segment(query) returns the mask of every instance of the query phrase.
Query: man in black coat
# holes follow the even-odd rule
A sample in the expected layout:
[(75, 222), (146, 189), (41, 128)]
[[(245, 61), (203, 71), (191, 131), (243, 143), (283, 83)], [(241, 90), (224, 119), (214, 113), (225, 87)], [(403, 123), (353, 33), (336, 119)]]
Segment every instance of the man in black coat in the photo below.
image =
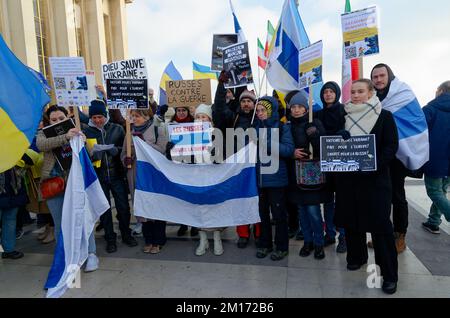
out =
[[(120, 125), (109, 122), (109, 119), (105, 103), (101, 100), (93, 100), (89, 109), (90, 124), (84, 127), (83, 131), (88, 139), (96, 139), (96, 144), (90, 152), (92, 161), (102, 160), (100, 168), (95, 168), (99, 180), (106, 197), (110, 200), (110, 192), (113, 194), (123, 243), (131, 247), (137, 246), (137, 241), (131, 236), (130, 221), (131, 216), (128, 198), (128, 189), (125, 180), (125, 173), (124, 168), (120, 159), (120, 155), (124, 140), (125, 134), (123, 129)], [(106, 252), (112, 253), (117, 251), (116, 236), (113, 227), (111, 208), (101, 216), (100, 220), (105, 232), (105, 239), (107, 242)]]

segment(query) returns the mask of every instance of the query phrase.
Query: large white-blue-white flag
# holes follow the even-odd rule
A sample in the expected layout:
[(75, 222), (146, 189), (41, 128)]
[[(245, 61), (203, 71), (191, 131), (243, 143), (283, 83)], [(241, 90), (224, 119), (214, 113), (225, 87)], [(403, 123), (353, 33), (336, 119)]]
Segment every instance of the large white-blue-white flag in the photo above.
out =
[(390, 111), (393, 115), (398, 129), (399, 139), (399, 149), (396, 156), (408, 169), (415, 170), (421, 168), (425, 163), (429, 161), (429, 137), (428, 128), (425, 116), (419, 103), (415, 95), (409, 86), (405, 83), (395, 78), (391, 83), (388, 95), (382, 102), (383, 109)]
[[(299, 14), (295, 0), (285, 0), (281, 16), (277, 26), (274, 38), (271, 45), (268, 65), (266, 69), (267, 78), (270, 84), (273, 88), (282, 92), (285, 94), (299, 89), (299, 67), (300, 63), (299, 58), (299, 51), (311, 44), (305, 28)], [(313, 85), (313, 99), (316, 107), (321, 108), (320, 91), (323, 83), (318, 83)], [(304, 90), (309, 94), (308, 89)]]
[(231, 0), (229, 0), (230, 6), (231, 8), (234, 21), (234, 24), (235, 32), (238, 36), (238, 41), (239, 43), (246, 42), (246, 38), (235, 13), (233, 5)]
[(55, 251), (53, 263), (48, 276), (45, 286), (48, 290), (47, 297), (53, 298), (62, 296), (68, 288), (70, 288), (79, 272), (81, 267), (88, 257), (88, 241), (96, 222), (103, 213), (108, 210), (110, 206), (105, 196), (81, 137), (76, 137), (71, 140), (70, 144), (72, 149), (72, 164), (65, 192), (62, 215), (61, 230)]
[(133, 137), (137, 158), (136, 187), (134, 205), (134, 215), (146, 218), (174, 222), (204, 228), (224, 227), (258, 223), (260, 221), (258, 205), (259, 201), (258, 194), (255, 162), (256, 158), (256, 147), (252, 142), (221, 164), (180, 164), (167, 160), (164, 156), (140, 139)]

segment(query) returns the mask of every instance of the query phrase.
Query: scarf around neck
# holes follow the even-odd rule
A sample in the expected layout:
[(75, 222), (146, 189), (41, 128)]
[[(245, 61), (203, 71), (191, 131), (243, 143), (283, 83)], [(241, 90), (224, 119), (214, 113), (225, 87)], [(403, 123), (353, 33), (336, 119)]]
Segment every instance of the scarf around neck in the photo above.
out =
[(366, 135), (370, 134), (376, 123), (381, 113), (382, 107), (378, 98), (375, 94), (368, 102), (361, 104), (356, 105), (351, 103), (349, 103), (345, 106), (345, 110), (347, 114), (346, 118), (345, 129), (350, 132), (351, 136)]

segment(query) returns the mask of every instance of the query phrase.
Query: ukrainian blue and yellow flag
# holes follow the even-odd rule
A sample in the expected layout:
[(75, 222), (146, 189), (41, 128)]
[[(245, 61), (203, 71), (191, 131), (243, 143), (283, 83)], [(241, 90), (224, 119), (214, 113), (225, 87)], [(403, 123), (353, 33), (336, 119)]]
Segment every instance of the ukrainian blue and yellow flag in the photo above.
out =
[(44, 86), (16, 56), (10, 50), (0, 34), (0, 146), (0, 173), (12, 168), (19, 160), (32, 143), (38, 128), (42, 115), (44, 106), (51, 101), (46, 92)]
[(160, 82), (160, 87), (159, 104), (162, 105), (167, 104), (166, 86), (166, 81), (177, 80), (181, 80), (183, 79), (181, 75), (177, 69), (175, 67), (172, 61), (167, 65), (167, 66), (164, 71)]
[(195, 62), (193, 62), (193, 79), (210, 79), (217, 80), (218, 78), (218, 76), (216, 72), (212, 71), (210, 67), (198, 64)]

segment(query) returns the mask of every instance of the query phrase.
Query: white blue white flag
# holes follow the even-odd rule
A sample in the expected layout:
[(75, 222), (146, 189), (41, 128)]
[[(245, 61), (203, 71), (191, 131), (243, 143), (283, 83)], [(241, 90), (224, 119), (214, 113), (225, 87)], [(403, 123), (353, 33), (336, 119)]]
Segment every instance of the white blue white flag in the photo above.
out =
[(260, 223), (258, 204), (259, 203), (255, 162), (256, 158), (256, 146), (252, 143), (247, 146), (221, 164), (210, 164), (206, 165), (194, 164), (178, 164), (170, 161), (139, 138), (133, 137), (137, 158), (136, 188), (135, 192), (134, 209), (135, 215), (149, 219), (168, 221), (203, 228), (224, 227)]
[(233, 5), (231, 0), (229, 0), (230, 6), (231, 8), (234, 21), (235, 32), (238, 36), (238, 41), (239, 43), (246, 42), (246, 38), (242, 29), (239, 23), (236, 15), (234, 9)]
[(396, 156), (409, 170), (416, 170), (422, 167), (425, 163), (429, 161), (429, 139), (428, 128), (425, 116), (419, 103), (416, 97), (408, 85), (395, 78), (392, 82), (387, 96), (382, 103), (383, 109), (390, 111), (393, 115), (398, 129), (399, 141), (399, 149)]
[(65, 192), (62, 215), (61, 230), (55, 251), (53, 263), (48, 276), (45, 286), (48, 290), (47, 297), (52, 298), (61, 297), (67, 289), (71, 287), (73, 282), (77, 276), (81, 267), (88, 257), (88, 241), (96, 222), (103, 213), (108, 210), (110, 206), (105, 196), (81, 137), (77, 137), (72, 139), (70, 143), (72, 150), (72, 164)]

